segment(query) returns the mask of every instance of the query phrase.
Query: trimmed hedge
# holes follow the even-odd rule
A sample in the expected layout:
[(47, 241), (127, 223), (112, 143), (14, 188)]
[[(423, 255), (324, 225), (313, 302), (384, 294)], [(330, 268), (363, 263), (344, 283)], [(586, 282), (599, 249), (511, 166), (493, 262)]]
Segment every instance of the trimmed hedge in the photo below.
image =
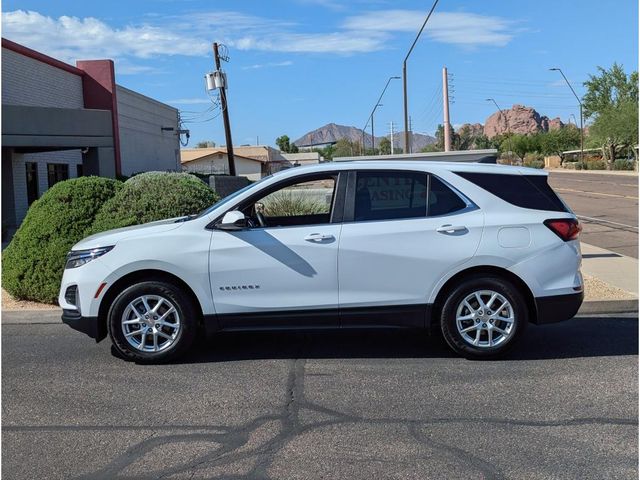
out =
[(67, 254), (73, 245), (86, 236), (85, 232), (93, 223), (96, 215), (105, 202), (115, 196), (123, 184), (117, 180), (89, 176), (58, 182), (33, 203), (11, 242), (2, 254), (2, 286), (16, 298), (55, 304)]
[(147, 172), (133, 177), (126, 181), (122, 189), (101, 208), (89, 233), (93, 233), (175, 217), (183, 216), (197, 213), (215, 203), (218, 199), (216, 193), (195, 176), (185, 173)]

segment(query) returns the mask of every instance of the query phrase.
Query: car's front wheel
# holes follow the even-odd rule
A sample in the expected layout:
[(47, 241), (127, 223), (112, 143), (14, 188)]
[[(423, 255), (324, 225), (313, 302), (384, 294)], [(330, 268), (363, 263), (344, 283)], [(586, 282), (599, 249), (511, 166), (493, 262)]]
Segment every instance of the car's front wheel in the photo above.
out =
[(120, 355), (127, 359), (143, 363), (152, 363), (168, 361), (181, 355), (192, 345), (197, 327), (196, 314), (192, 301), (181, 289), (171, 283), (156, 281), (145, 281), (128, 287), (116, 297), (108, 313), (109, 332), (114, 346)]
[(479, 276), (465, 279), (449, 293), (441, 312), (441, 327), (444, 338), (450, 347), (458, 353), (468, 358), (488, 358), (498, 356), (510, 348), (522, 333), (528, 322), (528, 311), (522, 295), (512, 283), (500, 277), (494, 276)]

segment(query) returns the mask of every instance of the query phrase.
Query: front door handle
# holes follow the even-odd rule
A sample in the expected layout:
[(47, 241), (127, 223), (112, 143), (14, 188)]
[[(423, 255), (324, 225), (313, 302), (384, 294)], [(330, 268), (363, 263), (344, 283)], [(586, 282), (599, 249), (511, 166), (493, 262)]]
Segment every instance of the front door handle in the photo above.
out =
[(442, 233), (453, 233), (462, 231), (466, 231), (468, 229), (464, 226), (460, 225), (456, 226), (448, 224), (447, 225), (443, 225), (437, 228), (436, 229), (437, 232)]
[(317, 242), (329, 240), (333, 240), (335, 237), (330, 234), (312, 233), (303, 238), (307, 241), (313, 242)]

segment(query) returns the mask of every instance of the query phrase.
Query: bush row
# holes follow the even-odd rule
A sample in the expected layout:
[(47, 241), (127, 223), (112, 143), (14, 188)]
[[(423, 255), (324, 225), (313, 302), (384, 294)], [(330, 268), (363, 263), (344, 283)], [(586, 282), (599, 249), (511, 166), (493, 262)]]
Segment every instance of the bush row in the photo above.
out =
[(67, 253), (75, 243), (88, 235), (111, 229), (197, 213), (217, 201), (218, 197), (206, 184), (192, 175), (181, 173), (150, 172), (137, 175), (124, 182), (100, 177), (82, 177), (57, 183), (31, 205), (24, 220), (12, 240), (2, 255), (2, 286), (16, 298), (55, 304)]

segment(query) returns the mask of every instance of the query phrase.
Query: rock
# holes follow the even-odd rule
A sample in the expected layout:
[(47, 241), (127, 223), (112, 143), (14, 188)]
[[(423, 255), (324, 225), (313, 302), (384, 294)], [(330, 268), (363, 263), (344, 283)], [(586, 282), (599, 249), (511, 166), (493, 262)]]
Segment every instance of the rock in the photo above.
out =
[(484, 134), (484, 126), (479, 123), (469, 124), (471, 123), (465, 123), (459, 127), (455, 132), (459, 135), (464, 135), (472, 137), (476, 137)]
[(532, 134), (541, 131), (548, 131), (549, 127), (549, 119), (540, 115), (534, 108), (516, 104), (510, 110), (503, 110), (504, 114), (499, 111), (488, 117), (485, 123), (484, 129), (484, 133), (487, 137), (492, 138), (496, 136), (508, 132), (522, 134)]
[(558, 116), (555, 118), (548, 121), (548, 129), (546, 130), (555, 130), (563, 128), (565, 125)]

